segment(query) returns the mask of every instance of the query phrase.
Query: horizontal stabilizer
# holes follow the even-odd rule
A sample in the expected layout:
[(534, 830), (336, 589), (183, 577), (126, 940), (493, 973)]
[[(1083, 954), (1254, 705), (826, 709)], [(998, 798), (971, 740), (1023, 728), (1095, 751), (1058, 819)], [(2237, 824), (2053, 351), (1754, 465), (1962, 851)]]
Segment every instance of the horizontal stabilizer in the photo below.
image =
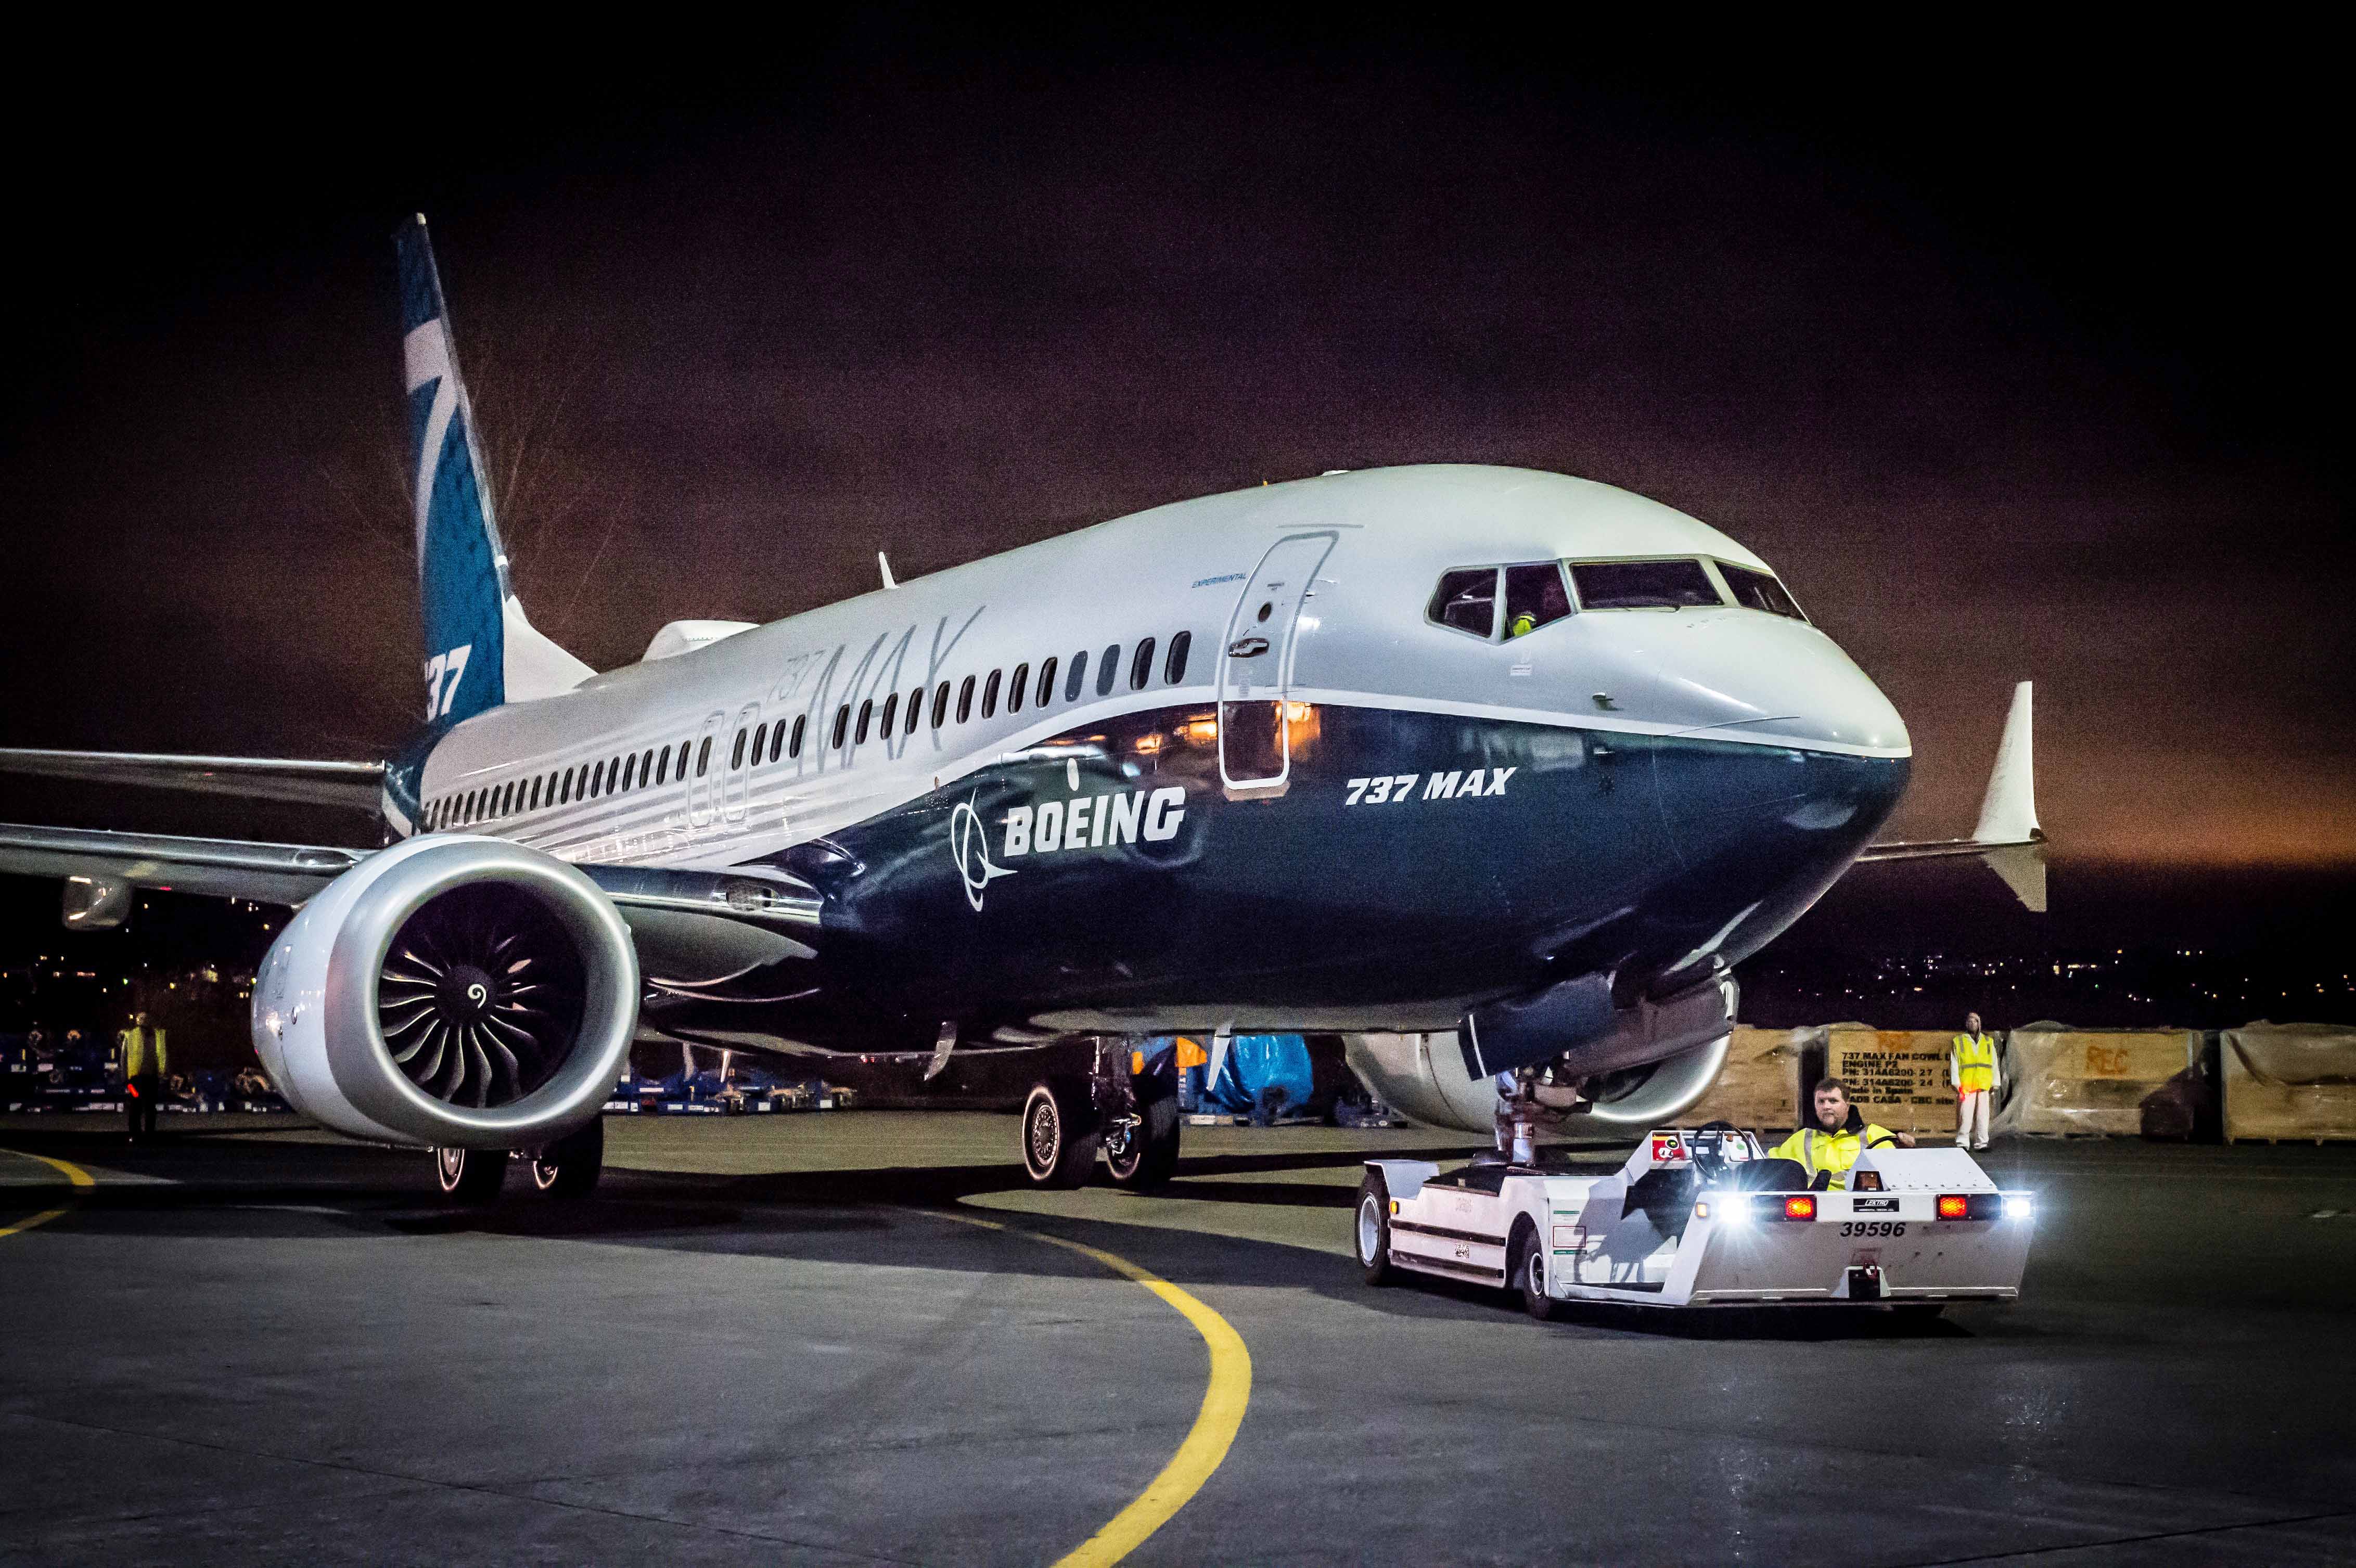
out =
[(347, 808), (377, 815), (386, 772), (381, 763), (16, 749), (0, 749), (0, 773), (234, 796), (243, 799)]

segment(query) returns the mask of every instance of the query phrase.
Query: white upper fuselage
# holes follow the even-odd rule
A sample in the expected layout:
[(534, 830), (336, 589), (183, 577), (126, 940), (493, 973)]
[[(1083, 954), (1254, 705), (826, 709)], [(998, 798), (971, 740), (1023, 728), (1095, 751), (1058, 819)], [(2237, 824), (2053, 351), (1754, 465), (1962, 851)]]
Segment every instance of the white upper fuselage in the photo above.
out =
[[(1735, 606), (1577, 612), (1508, 642), (1483, 641), (1431, 623), (1425, 613), (1441, 573), (1452, 568), (1563, 560), (1697, 556), (1766, 571), (1766, 564), (1722, 532), (1664, 506), (1605, 485), (1528, 470), (1435, 465), (1341, 474), (1164, 506), (754, 628), (687, 653), (621, 668), (562, 696), (499, 707), (458, 725), (431, 751), (419, 794), (440, 825), (451, 801), (478, 802), (461, 825), (519, 840), (567, 859), (716, 869), (839, 831), (1042, 741), (1141, 709), (1218, 701), (1223, 651), (1256, 567), (1280, 539), (1329, 529), (1333, 538), (1301, 614), (1282, 696), (1296, 703), (1365, 706), (1646, 735), (1682, 735), (1853, 756), (1905, 757), (1911, 750), (1903, 721), (1832, 640), (1809, 624)], [(619, 761), (700, 750), (711, 739), (709, 771), (645, 785), (625, 763), (629, 787), (488, 814), (478, 796)], [(1051, 699), (981, 713), (984, 684), (1026, 666), (1032, 699), (1045, 659), (1059, 661)], [(801, 720), (799, 754), (730, 762), (740, 734)], [(890, 736), (872, 720), (862, 742), (855, 715), (897, 698)], [(1164, 680), (1171, 639), (1184, 632), (1192, 645), (1179, 683)], [(1153, 637), (1153, 667), (1141, 690), (1130, 687), (1133, 650)], [(1082, 690), (1067, 700), (1066, 673), (1078, 653), (1090, 661)], [(1098, 696), (1098, 663), (1116, 645), (1120, 664), (1108, 692)], [(935, 693), (949, 686), (946, 723), (934, 727)], [(910, 732), (908, 694), (922, 690), (923, 716)], [(844, 745), (833, 744), (836, 714), (849, 707)], [(959, 695), (970, 676), (976, 694), (961, 722)]]

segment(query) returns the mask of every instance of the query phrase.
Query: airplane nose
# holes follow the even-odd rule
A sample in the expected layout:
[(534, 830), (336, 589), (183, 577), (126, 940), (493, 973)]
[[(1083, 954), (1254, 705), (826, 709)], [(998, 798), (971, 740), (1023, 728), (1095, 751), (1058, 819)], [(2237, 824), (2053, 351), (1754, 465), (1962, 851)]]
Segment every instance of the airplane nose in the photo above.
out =
[[(1685, 732), (1702, 737), (1723, 732), (1730, 739), (1773, 736), (1801, 745), (1882, 757), (1911, 756), (1911, 738), (1902, 719), (1880, 689), (1828, 635), (1802, 623), (1745, 613), (1695, 626), (1677, 669), (1697, 718), (1704, 720)], [(1711, 721), (1704, 713), (1724, 715)]]

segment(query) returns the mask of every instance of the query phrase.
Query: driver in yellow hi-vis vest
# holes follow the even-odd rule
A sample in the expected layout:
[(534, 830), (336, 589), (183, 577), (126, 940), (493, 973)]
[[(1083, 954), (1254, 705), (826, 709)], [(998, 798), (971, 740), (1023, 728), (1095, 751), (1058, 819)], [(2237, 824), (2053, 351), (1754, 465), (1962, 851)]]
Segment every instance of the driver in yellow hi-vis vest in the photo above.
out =
[(1849, 1100), (1847, 1085), (1840, 1079), (1827, 1077), (1817, 1083), (1811, 1097), (1817, 1125), (1797, 1130), (1769, 1152), (1769, 1157), (1791, 1159), (1804, 1166), (1813, 1187), (1821, 1174), (1831, 1189), (1845, 1189), (1848, 1174), (1866, 1148), (1893, 1145), (1912, 1147), (1915, 1141), (1911, 1134), (1896, 1133), (1865, 1121)]
[(1975, 1012), (1967, 1014), (1964, 1031), (1954, 1038), (1950, 1056), (1951, 1083), (1957, 1094), (1956, 1147), (1982, 1150), (1988, 1147), (1990, 1107), (2001, 1077), (1994, 1037), (1983, 1031), (1981, 1017)]

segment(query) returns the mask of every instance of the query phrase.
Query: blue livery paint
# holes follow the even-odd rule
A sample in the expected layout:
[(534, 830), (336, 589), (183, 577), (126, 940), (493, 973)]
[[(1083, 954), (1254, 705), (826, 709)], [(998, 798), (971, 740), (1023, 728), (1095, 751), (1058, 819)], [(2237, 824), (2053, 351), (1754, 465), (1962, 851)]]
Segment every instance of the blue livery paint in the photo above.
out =
[(430, 724), (438, 731), (505, 702), (505, 558), (482, 473), (468, 398), (461, 377), (431, 245), (422, 217), (401, 228), (396, 238), (409, 389), (407, 410), (414, 503), (420, 517), (417, 543)]

